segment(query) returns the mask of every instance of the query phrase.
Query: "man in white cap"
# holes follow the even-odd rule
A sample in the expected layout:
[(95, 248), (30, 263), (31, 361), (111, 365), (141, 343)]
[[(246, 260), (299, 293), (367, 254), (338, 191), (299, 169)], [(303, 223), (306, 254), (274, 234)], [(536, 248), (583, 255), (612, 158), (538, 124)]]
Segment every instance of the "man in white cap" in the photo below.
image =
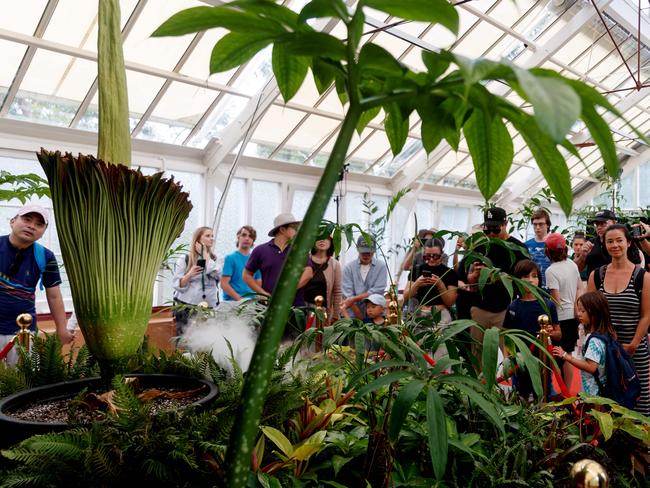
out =
[[(10, 221), (11, 233), (0, 237), (0, 350), (15, 336), (17, 331), (16, 318), (20, 313), (28, 313), (33, 317), (32, 330), (36, 330), (36, 320), (35, 297), (36, 287), (40, 281), (45, 290), (50, 311), (56, 326), (57, 333), (63, 344), (71, 342), (75, 335), (66, 328), (67, 323), (64, 305), (60, 289), (61, 280), (57, 262), (53, 253), (36, 242), (44, 233), (49, 223), (49, 212), (39, 205), (29, 204), (22, 207)], [(7, 362), (14, 365), (17, 359), (15, 346), (7, 356)]]
[[(250, 255), (243, 272), (243, 279), (250, 289), (260, 295), (270, 296), (274, 291), (285, 261), (290, 249), (290, 242), (295, 236), (300, 223), (291, 213), (283, 213), (274, 218), (273, 228), (268, 234), (272, 239), (256, 247)], [(313, 271), (311, 267), (306, 265), (299, 281), (293, 307), (301, 307), (305, 305), (303, 297), (302, 288), (313, 276)], [(261, 286), (255, 278), (255, 272), (261, 272), (262, 281)], [(285, 339), (295, 336), (295, 331), (286, 330)]]

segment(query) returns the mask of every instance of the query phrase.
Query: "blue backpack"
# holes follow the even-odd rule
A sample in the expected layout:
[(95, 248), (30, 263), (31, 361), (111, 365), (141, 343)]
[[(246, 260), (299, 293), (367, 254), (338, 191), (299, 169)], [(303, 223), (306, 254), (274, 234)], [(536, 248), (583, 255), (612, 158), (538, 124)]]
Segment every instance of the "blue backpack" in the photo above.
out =
[(588, 338), (583, 348), (583, 356), (586, 351), (590, 340), (595, 337), (603, 341), (605, 345), (605, 362), (606, 384), (602, 385), (597, 369), (593, 375), (599, 388), (599, 394), (604, 397), (612, 399), (626, 408), (633, 409), (636, 405), (641, 393), (641, 384), (633, 363), (631, 358), (618, 341), (607, 335), (596, 333), (592, 333)]
[(34, 241), (33, 246), (34, 257), (37, 264), (40, 272), (40, 276), (39, 280), (40, 290), (44, 290), (43, 281), (43, 273), (45, 272), (46, 266), (45, 248), (40, 244)]

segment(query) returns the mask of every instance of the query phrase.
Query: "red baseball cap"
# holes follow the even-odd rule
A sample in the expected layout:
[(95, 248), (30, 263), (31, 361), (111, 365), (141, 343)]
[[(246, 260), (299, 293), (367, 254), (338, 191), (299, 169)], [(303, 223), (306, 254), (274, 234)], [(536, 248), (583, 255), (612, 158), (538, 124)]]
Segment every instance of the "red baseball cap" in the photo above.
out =
[(547, 236), (545, 241), (545, 245), (547, 249), (554, 250), (561, 250), (566, 248), (567, 246), (565, 237), (559, 233), (552, 233)]

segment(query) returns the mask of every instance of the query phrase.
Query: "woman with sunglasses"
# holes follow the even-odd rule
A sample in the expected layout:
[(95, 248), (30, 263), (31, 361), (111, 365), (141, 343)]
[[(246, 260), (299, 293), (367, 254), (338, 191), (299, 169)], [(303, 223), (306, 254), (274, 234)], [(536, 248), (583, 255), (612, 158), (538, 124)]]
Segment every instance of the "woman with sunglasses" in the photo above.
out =
[(442, 263), (443, 251), (443, 246), (439, 239), (429, 239), (425, 244), (422, 256), (424, 264), (417, 266), (409, 275), (409, 279), (404, 292), (404, 301), (409, 303), (409, 309), (421, 316), (433, 315), (434, 308), (441, 312), (440, 324), (449, 323), (452, 319), (450, 309), (455, 303), (457, 297), (458, 277), (455, 271)]

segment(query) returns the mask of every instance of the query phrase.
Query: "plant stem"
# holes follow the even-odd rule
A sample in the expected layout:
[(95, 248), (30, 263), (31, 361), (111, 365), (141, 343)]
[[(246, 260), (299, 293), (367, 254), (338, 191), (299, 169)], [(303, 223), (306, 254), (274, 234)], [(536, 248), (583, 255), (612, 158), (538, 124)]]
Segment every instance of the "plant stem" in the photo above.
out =
[(308, 252), (312, 248), (321, 221), (341, 172), (352, 136), (361, 114), (360, 106), (351, 104), (345, 117), (342, 127), (302, 224), (292, 246), (270, 301), (243, 388), (241, 402), (231, 435), (225, 462), (227, 469), (226, 485), (230, 488), (242, 488), (246, 486), (251, 464), (251, 454), (259, 428), (259, 424), (278, 348), (289, 314), (299, 279), (305, 266)]

